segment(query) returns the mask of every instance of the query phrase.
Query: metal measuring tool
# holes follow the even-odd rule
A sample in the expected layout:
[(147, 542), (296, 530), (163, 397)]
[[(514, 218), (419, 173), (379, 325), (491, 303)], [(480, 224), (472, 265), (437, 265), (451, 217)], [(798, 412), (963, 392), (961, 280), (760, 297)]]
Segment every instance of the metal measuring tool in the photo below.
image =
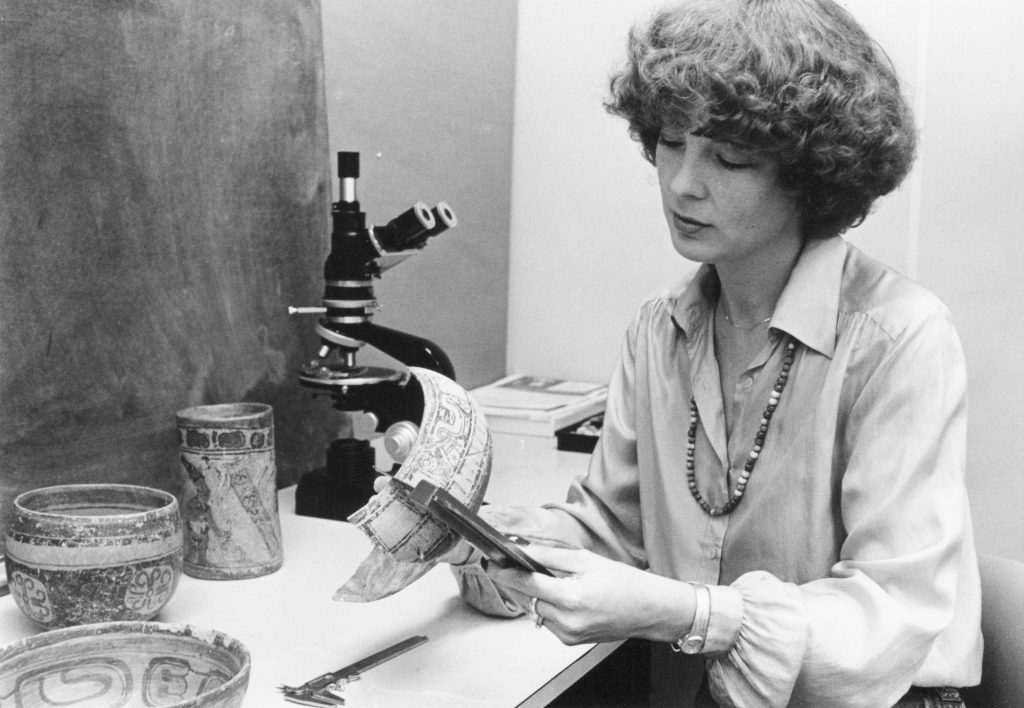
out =
[(280, 685), (279, 688), (287, 701), (302, 705), (315, 706), (331, 706), (344, 705), (345, 701), (340, 692), (346, 683), (359, 679), (362, 673), (402, 654), (427, 641), (427, 636), (415, 635), (339, 669), (322, 674), (298, 686)]

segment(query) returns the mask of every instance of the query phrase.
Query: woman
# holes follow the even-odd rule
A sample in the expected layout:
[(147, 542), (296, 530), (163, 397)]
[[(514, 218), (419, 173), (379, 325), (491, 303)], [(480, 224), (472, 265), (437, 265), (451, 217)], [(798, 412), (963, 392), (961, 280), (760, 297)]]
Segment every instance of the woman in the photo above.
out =
[(530, 609), (538, 622), (568, 643), (644, 638), (704, 656), (712, 698), (727, 706), (892, 706), (914, 687), (968, 686), (980, 680), (979, 582), (964, 482), (966, 378), (962, 352), (947, 310), (926, 290), (862, 254), (839, 236), (864, 218), (876, 198), (896, 188), (911, 166), (915, 144), (913, 121), (889, 62), (853, 18), (830, 0), (696, 0), (662, 11), (630, 37), (628, 63), (611, 81), (610, 111), (624, 117), (657, 172), (672, 244), (682, 257), (703, 264), (696, 273), (644, 303), (630, 327), (610, 387), (603, 432), (587, 475), (572, 485), (566, 502), (535, 509), (488, 507), (488, 517), (497, 527), (533, 541), (528, 552), (558, 578), (484, 566), (474, 557), (455, 568), (465, 598), (486, 612), (513, 615)]

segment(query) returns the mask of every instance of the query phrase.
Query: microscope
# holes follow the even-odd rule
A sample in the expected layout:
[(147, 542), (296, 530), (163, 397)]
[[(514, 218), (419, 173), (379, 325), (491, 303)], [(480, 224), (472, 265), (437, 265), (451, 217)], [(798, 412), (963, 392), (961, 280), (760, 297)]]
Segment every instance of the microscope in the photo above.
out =
[(410, 372), (384, 367), (358, 365), (355, 356), (367, 344), (405, 365), (424, 368), (454, 379), (454, 369), (447, 355), (432, 341), (371, 322), (378, 305), (372, 282), (385, 271), (422, 250), (429, 239), (458, 224), (454, 213), (444, 201), (431, 208), (421, 201), (382, 226), (368, 226), (355, 191), (360, 169), (358, 152), (339, 152), (337, 165), (340, 188), (339, 201), (333, 204), (330, 252), (323, 266), (325, 287), (321, 307), (288, 308), (291, 314), (320, 314), (315, 330), (322, 344), (314, 359), (299, 370), (299, 383), (313, 392), (314, 397), (328, 397), (342, 416), (339, 437), (328, 445), (325, 466), (302, 475), (296, 490), (296, 513), (303, 515), (344, 520), (374, 495), (373, 482), (377, 474), (375, 450), (367, 438), (382, 432), (386, 451), (400, 463), (415, 441), (424, 407), (423, 392)]

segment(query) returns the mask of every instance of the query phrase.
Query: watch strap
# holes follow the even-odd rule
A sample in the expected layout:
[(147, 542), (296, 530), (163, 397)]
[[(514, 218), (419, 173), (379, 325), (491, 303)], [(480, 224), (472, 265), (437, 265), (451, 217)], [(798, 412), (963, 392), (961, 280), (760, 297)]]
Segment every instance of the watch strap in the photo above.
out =
[(693, 622), (689, 631), (681, 638), (671, 644), (674, 651), (690, 654), (700, 653), (703, 649), (707, 638), (710, 619), (710, 591), (707, 585), (691, 583), (695, 591), (695, 610)]

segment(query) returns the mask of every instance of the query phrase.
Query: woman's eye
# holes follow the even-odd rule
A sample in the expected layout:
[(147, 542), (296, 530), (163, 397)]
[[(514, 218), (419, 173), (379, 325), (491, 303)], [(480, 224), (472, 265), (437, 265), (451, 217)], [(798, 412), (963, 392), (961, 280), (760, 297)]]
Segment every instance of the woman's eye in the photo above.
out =
[(717, 155), (717, 159), (724, 168), (731, 170), (737, 170), (747, 168), (754, 166), (753, 162), (743, 160), (729, 159), (721, 155)]
[(661, 134), (658, 139), (658, 143), (668, 148), (674, 149), (681, 147), (685, 144), (683, 140), (674, 140)]

